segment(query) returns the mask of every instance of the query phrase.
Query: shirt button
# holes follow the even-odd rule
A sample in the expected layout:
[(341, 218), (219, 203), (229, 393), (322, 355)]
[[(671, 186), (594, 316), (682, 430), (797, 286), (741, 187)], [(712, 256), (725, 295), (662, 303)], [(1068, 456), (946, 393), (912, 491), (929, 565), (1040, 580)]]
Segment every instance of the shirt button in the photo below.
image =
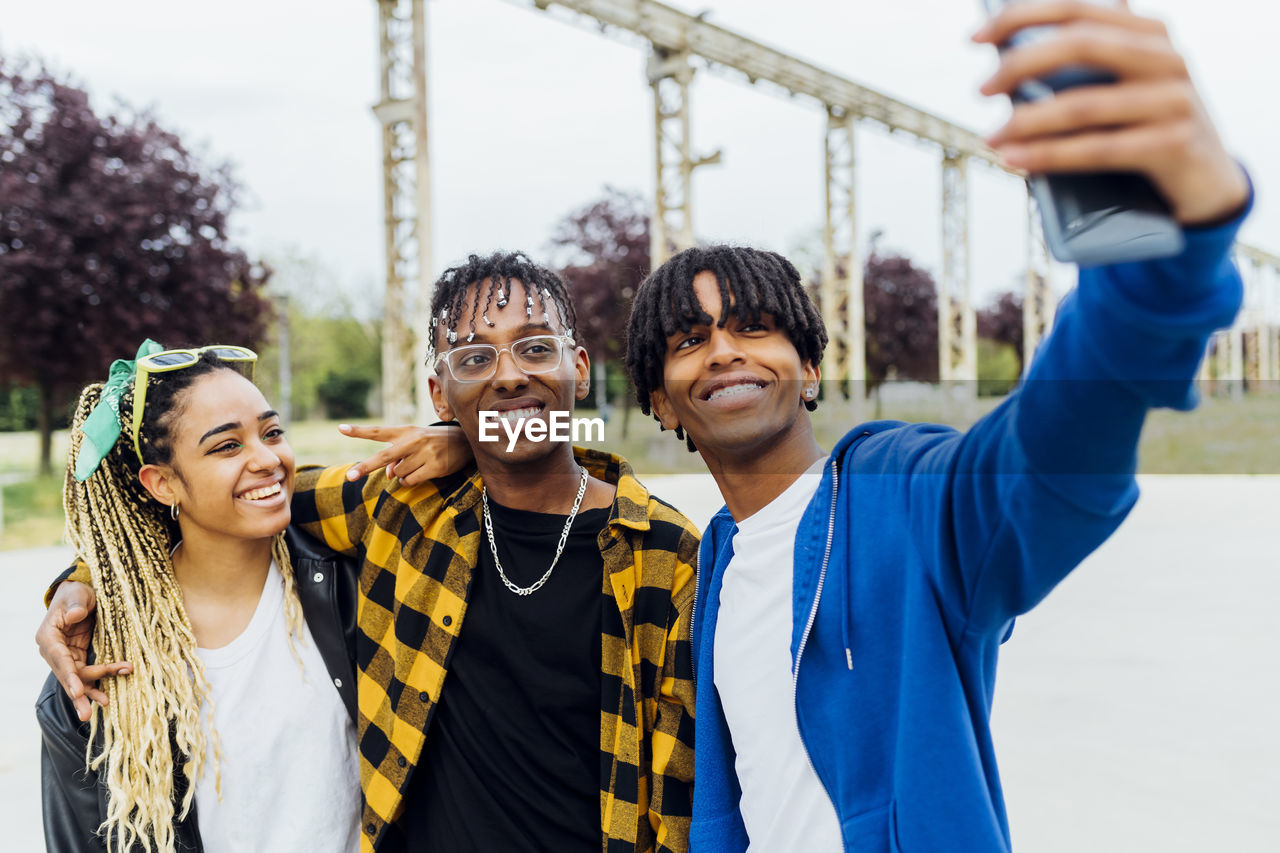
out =
[(450, 615), (445, 615), (442, 620), (442, 624), (447, 627), (452, 624), (452, 619)]
[(321, 583), (324, 579), (324, 574), (320, 572), (316, 572), (313, 576), (313, 582), (317, 583)]
[(419, 692), (419, 697), (420, 701), (425, 702), (429, 701), (429, 696), (427, 692)]
[(366, 826), (366, 832), (371, 835), (375, 834), (376, 829), (375, 824), (371, 823)]
[(397, 765), (402, 768), (407, 766), (407, 760), (403, 756), (397, 757)]
[(333, 682), (336, 688), (342, 688), (342, 680), (339, 678), (334, 678)]

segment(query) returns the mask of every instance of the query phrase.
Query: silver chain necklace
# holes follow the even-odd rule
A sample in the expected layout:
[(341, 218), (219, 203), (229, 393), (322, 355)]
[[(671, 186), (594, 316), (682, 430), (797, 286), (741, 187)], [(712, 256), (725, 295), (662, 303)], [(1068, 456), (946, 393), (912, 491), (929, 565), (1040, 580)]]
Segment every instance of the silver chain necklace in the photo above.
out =
[(573, 522), (578, 512), (585, 493), (588, 479), (588, 471), (583, 467), (580, 485), (570, 514), (559, 539), (555, 555), (550, 566), (542, 577), (529, 587), (521, 587), (515, 584), (506, 576), (499, 559), (487, 497), (487, 489), (482, 486), (482, 494), (483, 516), (487, 535), (492, 555), (500, 577), (505, 586), (513, 593), (520, 596), (528, 596), (540, 589), (549, 579), (563, 551)]

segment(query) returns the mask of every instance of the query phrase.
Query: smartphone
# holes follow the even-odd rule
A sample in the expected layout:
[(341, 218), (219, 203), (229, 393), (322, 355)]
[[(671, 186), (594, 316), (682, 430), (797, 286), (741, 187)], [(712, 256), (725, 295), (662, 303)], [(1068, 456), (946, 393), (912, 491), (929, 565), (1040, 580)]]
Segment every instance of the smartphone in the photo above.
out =
[[(1172, 216), (1170, 208), (1146, 176), (1133, 172), (1031, 174), (1027, 181), (1040, 210), (1047, 246), (1058, 261), (1093, 266), (1171, 256), (1180, 253), (1185, 245), (1182, 230)], [(1015, 103), (1053, 97), (1056, 92), (1079, 86), (1112, 84), (1116, 79), (1106, 71), (1082, 66), (1069, 66), (1019, 87), (1012, 97)], [(1014, 34), (1001, 50), (1026, 44), (1052, 36), (1053, 27), (1031, 27)], [(994, 15), (1011, 2), (1038, 2), (1038, 0), (983, 0), (987, 14)], [(1091, 0), (1102, 5), (1116, 5), (1110, 0)]]

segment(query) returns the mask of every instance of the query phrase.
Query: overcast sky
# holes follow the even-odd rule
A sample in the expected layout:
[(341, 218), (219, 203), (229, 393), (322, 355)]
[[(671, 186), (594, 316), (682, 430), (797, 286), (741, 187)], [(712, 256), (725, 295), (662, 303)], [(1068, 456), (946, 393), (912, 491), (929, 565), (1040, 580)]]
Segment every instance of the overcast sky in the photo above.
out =
[[(380, 290), (383, 262), (380, 142), (370, 106), (378, 96), (375, 1), (227, 0), (216, 4), (127, 0), (36, 3), (0, 0), (0, 52), (35, 55), (87, 87), (103, 107), (115, 98), (150, 109), (213, 160), (230, 160), (247, 193), (235, 226), (240, 241), (262, 255), (300, 254), (322, 263), (350, 291)], [(508, 0), (429, 0), (429, 72), (436, 270), (474, 251), (518, 247), (545, 258), (553, 225), (564, 214), (596, 198), (606, 183), (652, 196), (652, 105), (642, 46)], [(776, 0), (679, 1), (671, 4), (767, 43), (984, 133), (997, 127), (1009, 108), (1003, 100), (983, 100), (975, 90), (995, 64), (994, 53), (967, 40), (982, 18), (979, 0), (789, 0), (784, 13)], [(724, 164), (701, 169), (695, 180), (695, 228), (701, 238), (756, 244), (786, 252), (816, 244), (823, 213), (822, 108), (725, 75), (699, 72), (693, 90), (694, 143), (700, 154), (722, 148)], [(1269, 104), (1280, 83), (1273, 41), (1280, 12), (1255, 0), (1135, 2), (1169, 22), (1229, 146), (1249, 166), (1259, 190), (1255, 214), (1245, 228), (1244, 240), (1280, 254), (1280, 204), (1268, 190), (1280, 185), (1280, 119)], [(883, 230), (882, 243), (938, 270), (940, 185), (937, 150), (869, 129), (860, 133), (860, 230)], [(1012, 285), (1025, 253), (1021, 187), (1016, 181), (977, 165), (970, 170), (974, 285), (984, 295)]]

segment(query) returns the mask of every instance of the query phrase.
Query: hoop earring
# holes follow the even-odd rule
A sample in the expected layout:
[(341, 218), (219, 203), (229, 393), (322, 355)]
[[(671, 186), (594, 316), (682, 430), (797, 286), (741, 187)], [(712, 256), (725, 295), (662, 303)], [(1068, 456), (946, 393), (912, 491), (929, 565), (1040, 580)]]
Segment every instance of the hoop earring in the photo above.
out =
[(180, 513), (180, 508), (179, 503), (175, 502), (174, 504), (170, 506), (170, 515), (172, 520), (177, 521), (179, 517)]

